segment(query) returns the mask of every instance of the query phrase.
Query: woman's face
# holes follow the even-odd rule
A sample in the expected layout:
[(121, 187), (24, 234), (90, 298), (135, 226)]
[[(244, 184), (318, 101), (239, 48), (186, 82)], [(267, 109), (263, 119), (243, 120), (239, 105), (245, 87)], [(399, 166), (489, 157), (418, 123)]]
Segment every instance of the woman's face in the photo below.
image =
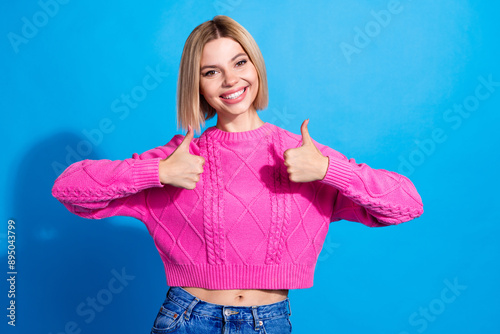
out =
[(219, 118), (232, 118), (250, 111), (255, 111), (253, 104), (258, 92), (258, 74), (253, 64), (239, 43), (230, 38), (220, 38), (208, 42), (204, 47), (202, 54), (200, 68), (200, 92), (206, 100), (217, 112)]

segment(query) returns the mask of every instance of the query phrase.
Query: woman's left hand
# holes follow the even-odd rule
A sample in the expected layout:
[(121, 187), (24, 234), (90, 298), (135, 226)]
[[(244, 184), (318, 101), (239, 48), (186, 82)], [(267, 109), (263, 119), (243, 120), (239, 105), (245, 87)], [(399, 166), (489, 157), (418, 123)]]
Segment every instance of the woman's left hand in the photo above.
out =
[(327, 171), (329, 163), (329, 158), (323, 155), (315, 145), (309, 134), (307, 126), (310, 119), (308, 119), (303, 122), (301, 127), (302, 141), (302, 147), (287, 149), (284, 153), (284, 163), (289, 174), (289, 179), (294, 182), (310, 182), (323, 179)]

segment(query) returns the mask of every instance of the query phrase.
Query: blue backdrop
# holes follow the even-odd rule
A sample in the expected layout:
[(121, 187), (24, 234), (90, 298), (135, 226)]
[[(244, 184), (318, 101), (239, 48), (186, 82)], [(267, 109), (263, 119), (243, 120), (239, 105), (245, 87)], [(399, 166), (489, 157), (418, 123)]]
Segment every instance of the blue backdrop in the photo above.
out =
[[(138, 221), (119, 217), (92, 222), (72, 215), (50, 195), (54, 179), (68, 164), (83, 159), (124, 159), (169, 141), (176, 132), (175, 97), (177, 76), (182, 47), (192, 28), (218, 14), (227, 14), (239, 22), (253, 35), (262, 50), (268, 71), (270, 101), (268, 109), (261, 112), (261, 118), (298, 134), (303, 120), (310, 117), (309, 129), (312, 138), (372, 167), (393, 170), (410, 177), (424, 200), (424, 216), (396, 227), (372, 229), (360, 224), (343, 221), (332, 224), (317, 265), (314, 288), (291, 291), (292, 321), (296, 333), (376, 334), (453, 333), (499, 333), (500, 232), (496, 210), (499, 200), (497, 172), (499, 160), (500, 49), (498, 42), (500, 5), (494, 2), (457, 0), (290, 1), (286, 2), (227, 0), (200, 2), (151, 1), (145, 4), (131, 1), (26, 0), (1, 2), (1, 131), (7, 159), (1, 165), (2, 189), (0, 196), (2, 219), (0, 234), (2, 333), (148, 333), (167, 289), (162, 262), (144, 225)], [(9, 219), (15, 223), (16, 241), (15, 286), (8, 282), (7, 252)], [(15, 289), (15, 328), (7, 324), (11, 290)]]

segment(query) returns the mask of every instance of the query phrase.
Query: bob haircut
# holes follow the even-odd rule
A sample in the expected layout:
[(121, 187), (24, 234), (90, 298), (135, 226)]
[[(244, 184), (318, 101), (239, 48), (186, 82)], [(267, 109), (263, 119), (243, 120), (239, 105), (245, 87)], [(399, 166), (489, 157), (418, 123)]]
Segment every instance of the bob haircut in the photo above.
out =
[(195, 131), (200, 132), (205, 123), (205, 121), (215, 116), (216, 110), (208, 104), (204, 97), (200, 93), (200, 68), (202, 52), (205, 44), (213, 40), (226, 37), (232, 39), (240, 44), (253, 64), (258, 75), (258, 81), (259, 85), (257, 95), (253, 105), (256, 110), (261, 110), (266, 108), (268, 104), (268, 91), (266, 70), (264, 60), (260, 50), (254, 39), (246, 29), (230, 17), (222, 15), (217, 15), (211, 20), (198, 25), (191, 33), (186, 41), (181, 58), (177, 88), (177, 126), (187, 130), (189, 124)]

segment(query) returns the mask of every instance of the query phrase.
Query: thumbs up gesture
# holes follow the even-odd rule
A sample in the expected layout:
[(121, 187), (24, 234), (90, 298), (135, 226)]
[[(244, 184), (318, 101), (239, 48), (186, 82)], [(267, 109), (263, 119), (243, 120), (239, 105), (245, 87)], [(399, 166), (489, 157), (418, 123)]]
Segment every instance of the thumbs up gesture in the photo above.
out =
[(194, 189), (200, 178), (200, 175), (203, 171), (203, 165), (205, 164), (205, 160), (202, 156), (192, 155), (189, 151), (189, 146), (194, 136), (193, 130), (191, 126), (188, 126), (188, 131), (180, 145), (176, 148), (174, 152), (165, 159), (160, 161), (159, 168), (159, 174), (161, 183), (168, 184), (178, 187), (188, 189)]
[(294, 182), (310, 182), (323, 179), (327, 171), (329, 163), (329, 158), (323, 155), (315, 145), (309, 134), (307, 126), (310, 119), (308, 119), (303, 122), (301, 127), (302, 141), (302, 147), (287, 149), (284, 153), (284, 163), (289, 174), (289, 179)]

